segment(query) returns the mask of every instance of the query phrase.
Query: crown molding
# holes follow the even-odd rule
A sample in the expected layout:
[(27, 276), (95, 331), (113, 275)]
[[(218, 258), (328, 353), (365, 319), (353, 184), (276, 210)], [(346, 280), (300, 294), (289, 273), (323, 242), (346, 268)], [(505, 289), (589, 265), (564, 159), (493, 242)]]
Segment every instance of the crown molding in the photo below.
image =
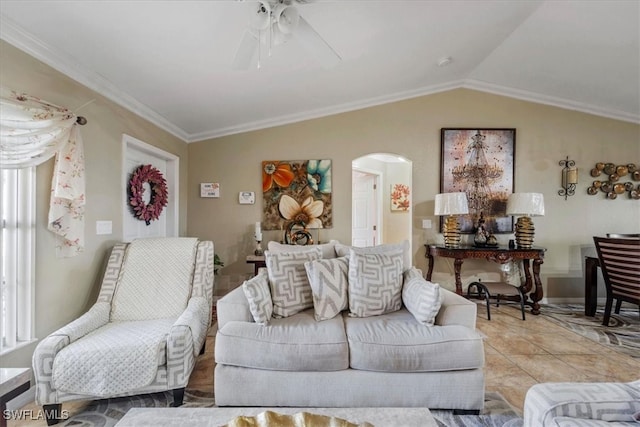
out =
[(145, 119), (164, 130), (186, 142), (190, 135), (150, 108), (121, 90), (111, 82), (95, 72), (84, 66), (74, 58), (55, 49), (46, 43), (32, 35), (9, 18), (4, 15), (0, 14), (0, 38), (19, 49), (25, 52), (85, 86), (104, 96), (110, 100)]
[(464, 81), (460, 80), (442, 84), (429, 86), (413, 90), (395, 93), (366, 99), (298, 113), (271, 118), (272, 119), (251, 122), (219, 129), (212, 131), (195, 134), (191, 134), (187, 142), (197, 142), (220, 137), (294, 123), (362, 109), (405, 100), (447, 91), (462, 87)]
[(538, 103), (595, 115), (627, 122), (640, 124), (640, 115), (635, 115), (631, 113), (611, 109), (607, 109), (595, 106), (585, 103), (577, 102), (565, 99), (499, 85), (482, 81), (471, 79), (467, 79), (462, 86), (464, 88), (476, 90), (526, 101)]

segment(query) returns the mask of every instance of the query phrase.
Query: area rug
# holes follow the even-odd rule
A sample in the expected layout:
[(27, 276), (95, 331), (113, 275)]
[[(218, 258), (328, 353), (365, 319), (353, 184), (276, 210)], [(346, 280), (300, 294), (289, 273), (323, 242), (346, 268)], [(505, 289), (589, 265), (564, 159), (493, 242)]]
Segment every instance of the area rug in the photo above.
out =
[(608, 326), (603, 326), (604, 308), (599, 306), (594, 317), (584, 316), (584, 305), (578, 304), (549, 304), (542, 306), (540, 313), (551, 321), (577, 334), (609, 347), (618, 352), (640, 359), (640, 320), (638, 308), (622, 308), (619, 314), (612, 313)]
[[(158, 393), (128, 397), (107, 399), (91, 402), (78, 413), (59, 425), (67, 427), (112, 427), (124, 416), (129, 409), (136, 407), (169, 407), (173, 399), (170, 392)], [(485, 400), (485, 408), (479, 416), (465, 415), (453, 415), (451, 411), (435, 410), (431, 411), (439, 426), (446, 427), (522, 427), (522, 420), (519, 415), (504, 399), (499, 393), (486, 393)], [(185, 402), (183, 407), (191, 408), (215, 407), (215, 402), (212, 394), (191, 390), (187, 390), (185, 394)]]

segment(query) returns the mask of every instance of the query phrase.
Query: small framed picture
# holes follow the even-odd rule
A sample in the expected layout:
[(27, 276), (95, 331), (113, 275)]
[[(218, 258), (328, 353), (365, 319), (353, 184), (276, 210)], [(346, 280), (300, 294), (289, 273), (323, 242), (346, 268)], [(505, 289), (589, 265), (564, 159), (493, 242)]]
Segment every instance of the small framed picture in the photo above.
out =
[(200, 183), (200, 197), (205, 198), (220, 198), (220, 183)]
[(252, 192), (244, 191), (239, 193), (239, 203), (242, 204), (254, 204), (255, 202), (255, 192)]

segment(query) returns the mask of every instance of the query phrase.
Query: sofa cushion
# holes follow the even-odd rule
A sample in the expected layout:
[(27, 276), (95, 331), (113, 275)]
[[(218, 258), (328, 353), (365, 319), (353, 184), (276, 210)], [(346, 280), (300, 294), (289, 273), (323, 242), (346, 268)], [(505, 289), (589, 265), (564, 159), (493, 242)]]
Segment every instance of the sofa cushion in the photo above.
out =
[(314, 248), (320, 248), (322, 252), (322, 258), (325, 259), (335, 258), (336, 256), (335, 247), (338, 242), (337, 240), (332, 240), (324, 244), (302, 246), (296, 245), (285, 244), (274, 241), (269, 241), (267, 248), (270, 252), (304, 252)]
[(434, 325), (435, 320), (443, 301), (443, 295), (441, 294), (439, 285), (425, 280), (422, 276), (422, 272), (416, 268), (412, 268), (404, 273), (404, 281), (402, 289), (402, 300), (407, 309), (411, 312), (418, 322), (430, 326)]
[(124, 322), (110, 322), (60, 350), (53, 360), (51, 375), (54, 388), (64, 392), (100, 396), (110, 396), (147, 386), (154, 380), (159, 366), (166, 365), (166, 339), (176, 319), (173, 318)]
[(348, 246), (337, 242), (335, 246), (335, 252), (338, 257), (350, 255), (350, 250), (353, 249), (357, 252), (363, 254), (368, 253), (372, 253), (376, 254), (390, 252), (402, 251), (403, 259), (402, 257), (403, 272), (411, 268), (412, 264), (411, 258), (410, 245), (408, 240), (404, 240), (403, 242), (395, 244), (384, 244), (367, 247), (358, 247)]
[(349, 261), (349, 272), (348, 279), (349, 283), (348, 294), (350, 315), (356, 317), (363, 317), (374, 316), (398, 310), (402, 307), (401, 293), (402, 289), (402, 250), (379, 253), (360, 253), (355, 249), (351, 249)]
[(273, 316), (278, 317), (287, 317), (313, 306), (312, 293), (304, 265), (305, 262), (321, 259), (321, 249), (316, 247), (303, 252), (264, 252), (273, 304)]
[(347, 257), (339, 257), (341, 258), (325, 259), (305, 262), (305, 267), (312, 290), (315, 319), (319, 321), (330, 319), (334, 317), (342, 311), (348, 308), (348, 261)]
[(249, 304), (249, 308), (253, 317), (254, 321), (258, 324), (264, 325), (268, 324), (272, 316), (273, 308), (267, 273), (263, 269), (258, 275), (244, 282), (242, 286), (245, 295)]
[(361, 370), (388, 372), (423, 372), (457, 370), (481, 368), (484, 364), (484, 355), (482, 337), (474, 330), (458, 325), (428, 327), (416, 321), (412, 314), (404, 309), (395, 312), (379, 316), (364, 318), (345, 317), (346, 332), (349, 343), (351, 368)]
[(347, 369), (349, 365), (349, 352), (342, 315), (322, 322), (315, 321), (312, 308), (286, 318), (272, 319), (268, 326), (261, 326), (254, 323), (235, 321), (228, 322), (216, 335), (215, 356), (216, 363), (251, 368), (287, 371), (331, 371)]

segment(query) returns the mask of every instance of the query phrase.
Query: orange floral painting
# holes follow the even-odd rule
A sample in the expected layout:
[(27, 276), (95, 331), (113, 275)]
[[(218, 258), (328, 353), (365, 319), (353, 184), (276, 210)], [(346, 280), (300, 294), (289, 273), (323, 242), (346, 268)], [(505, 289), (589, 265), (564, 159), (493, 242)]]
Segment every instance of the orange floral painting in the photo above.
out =
[(293, 223), (297, 226), (309, 229), (332, 228), (332, 207), (331, 160), (277, 161), (268, 160), (262, 162), (262, 185), (264, 206), (262, 228), (266, 230), (283, 230)]

